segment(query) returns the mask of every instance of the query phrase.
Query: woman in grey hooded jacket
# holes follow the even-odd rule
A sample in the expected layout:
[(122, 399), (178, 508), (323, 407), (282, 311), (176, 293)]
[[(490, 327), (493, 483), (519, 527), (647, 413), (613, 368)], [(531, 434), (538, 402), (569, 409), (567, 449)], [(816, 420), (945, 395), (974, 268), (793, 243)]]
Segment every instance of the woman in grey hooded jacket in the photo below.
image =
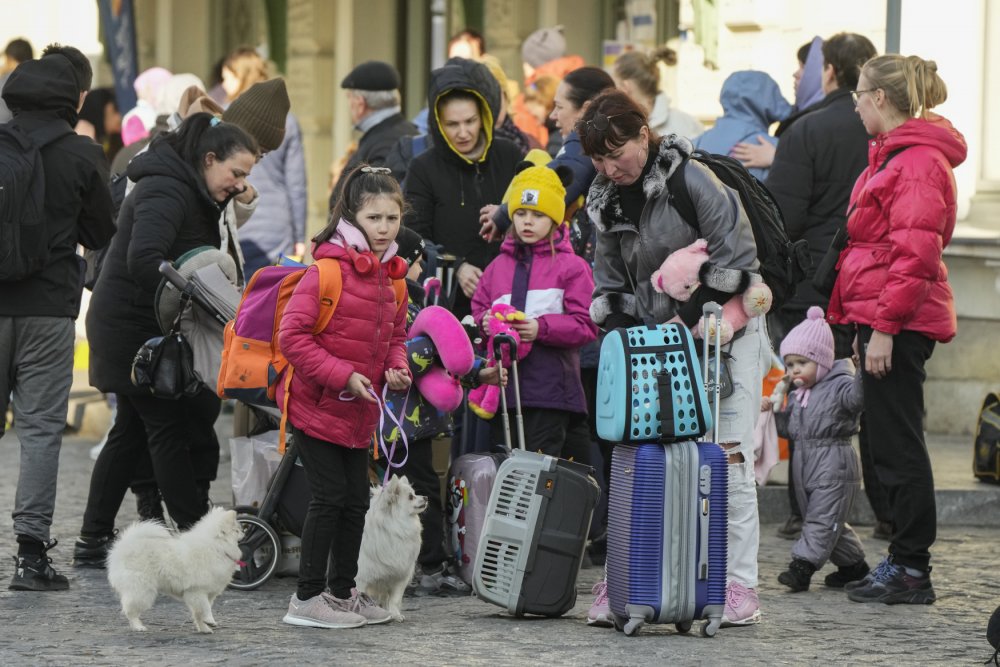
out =
[[(598, 173), (589, 191), (587, 209), (599, 232), (594, 267), (595, 290), (590, 317), (605, 330), (647, 322), (662, 323), (678, 316), (689, 328), (697, 324), (705, 302), (723, 303), (746, 287), (752, 273), (758, 270), (757, 251), (752, 229), (737, 193), (720, 182), (707, 167), (686, 159), (693, 147), (688, 140), (673, 134), (660, 140), (650, 128), (645, 114), (630, 97), (618, 90), (605, 92), (594, 99), (577, 126), (584, 152), (591, 157)], [(734, 393), (720, 402), (719, 443), (728, 443), (730, 467), (728, 581), (724, 625), (742, 625), (759, 622), (760, 614), (756, 591), (759, 527), (753, 464), (753, 430), (760, 403), (763, 370), (770, 364), (770, 349), (763, 318), (757, 317), (736, 333), (729, 351)], [(684, 304), (652, 289), (651, 276), (667, 256), (700, 238), (708, 242), (709, 259), (701, 272), (701, 285)], [(698, 229), (685, 221), (672, 205), (668, 179), (678, 167), (685, 169), (684, 180), (697, 213)], [(596, 602), (589, 619), (600, 623), (603, 611)]]

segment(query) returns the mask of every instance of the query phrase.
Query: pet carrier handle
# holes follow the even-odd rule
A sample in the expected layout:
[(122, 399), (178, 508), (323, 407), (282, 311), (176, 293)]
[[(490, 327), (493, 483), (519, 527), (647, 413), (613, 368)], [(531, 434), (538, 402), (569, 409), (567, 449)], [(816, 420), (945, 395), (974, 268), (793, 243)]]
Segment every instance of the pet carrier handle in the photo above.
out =
[[(709, 302), (703, 305), (703, 335), (704, 379), (706, 392), (713, 394), (713, 418), (712, 435), (709, 441), (716, 442), (718, 433), (720, 412), (721, 376), (721, 350), (722, 346), (721, 337), (722, 308), (717, 302)], [(715, 317), (714, 354), (714, 378), (709, 379), (709, 353), (710, 343), (711, 317)]]
[[(519, 381), (517, 355), (517, 339), (507, 334), (496, 334), (493, 339), (494, 356), (502, 379), (502, 349), (504, 345), (508, 346), (510, 356), (515, 403), (517, 432), (519, 439), (519, 448), (525, 449), (524, 429), (519, 388)], [(509, 449), (513, 449), (511, 437), (506, 391), (501, 382), (500, 393), (502, 405), (505, 443)]]

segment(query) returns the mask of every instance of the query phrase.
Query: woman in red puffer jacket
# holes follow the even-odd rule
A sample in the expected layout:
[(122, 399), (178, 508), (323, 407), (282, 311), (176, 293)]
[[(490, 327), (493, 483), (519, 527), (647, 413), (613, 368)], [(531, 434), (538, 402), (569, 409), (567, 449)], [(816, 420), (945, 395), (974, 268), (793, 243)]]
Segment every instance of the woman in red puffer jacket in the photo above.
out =
[(828, 310), (830, 322), (856, 324), (858, 331), (857, 344), (862, 363), (866, 421), (870, 451), (878, 477), (888, 494), (893, 530), (888, 557), (862, 581), (848, 586), (850, 599), (859, 602), (930, 604), (936, 599), (930, 580), (929, 549), (936, 537), (936, 514), (933, 477), (923, 434), (925, 364), (937, 342), (949, 342), (957, 332), (956, 314), (941, 250), (950, 242), (956, 220), (956, 184), (951, 170), (965, 160), (967, 150), (963, 136), (946, 119), (928, 111), (945, 100), (948, 93), (934, 63), (915, 56), (886, 55), (874, 58), (864, 65), (854, 97), (858, 113), (870, 135), (869, 165), (858, 180), (851, 196), (847, 230), (850, 241), (840, 258), (839, 273)]
[[(311, 497), (303, 528), (300, 569), (296, 595), (292, 596), (284, 622), (292, 625), (327, 628), (347, 628), (390, 621), (391, 615), (355, 586), (362, 535), (369, 503), (368, 444), (378, 422), (379, 406), (376, 396), (384, 384), (394, 391), (408, 388), (410, 379), (405, 349), (406, 302), (397, 305), (392, 281), (406, 276), (406, 262), (397, 256), (395, 238), (400, 227), (403, 200), (401, 190), (387, 169), (362, 165), (348, 176), (328, 226), (314, 238), (313, 255), (318, 261), (339, 261), (343, 284), (333, 316), (321, 333), (313, 333), (325, 295), (319, 293), (318, 268), (310, 267), (297, 285), (282, 316), (279, 332), (280, 348), (295, 371), (289, 384), (286, 416), (306, 473)], [(277, 396), (279, 406), (285, 403), (283, 382)]]

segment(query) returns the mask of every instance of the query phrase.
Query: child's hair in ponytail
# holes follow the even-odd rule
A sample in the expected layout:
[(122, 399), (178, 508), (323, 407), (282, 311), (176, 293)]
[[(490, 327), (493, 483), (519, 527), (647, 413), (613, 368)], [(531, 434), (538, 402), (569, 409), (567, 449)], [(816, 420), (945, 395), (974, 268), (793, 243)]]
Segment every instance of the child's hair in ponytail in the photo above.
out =
[[(311, 240), (316, 243), (322, 243), (329, 240), (335, 233), (340, 220), (343, 219), (355, 225), (357, 213), (371, 198), (382, 195), (390, 196), (399, 206), (402, 215), (406, 210), (404, 198), (398, 182), (392, 177), (390, 169), (362, 164), (351, 172), (346, 179), (339, 198), (331, 211), (328, 224)], [(358, 226), (359, 231), (365, 231)]]
[(947, 100), (947, 87), (938, 74), (936, 62), (914, 56), (904, 56), (896, 54), (874, 57), (865, 64), (862, 71), (873, 89), (883, 89), (890, 104), (907, 116), (927, 119), (929, 110)]

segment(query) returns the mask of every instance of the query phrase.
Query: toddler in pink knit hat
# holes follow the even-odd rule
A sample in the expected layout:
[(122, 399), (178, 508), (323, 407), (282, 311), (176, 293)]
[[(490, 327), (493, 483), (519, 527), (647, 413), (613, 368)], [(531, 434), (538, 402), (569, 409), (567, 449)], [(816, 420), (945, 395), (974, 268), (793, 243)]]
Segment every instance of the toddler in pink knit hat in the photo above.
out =
[(861, 480), (860, 462), (851, 440), (858, 431), (863, 404), (862, 384), (851, 359), (835, 360), (833, 335), (821, 308), (813, 306), (808, 310), (807, 319), (791, 330), (779, 348), (788, 372), (783, 382), (794, 387), (785, 407), (776, 406), (775, 421), (778, 434), (795, 442), (795, 455), (792, 460), (792, 470), (798, 502), (803, 512), (802, 535), (792, 548), (792, 562), (777, 578), (793, 592), (808, 591), (812, 575), (830, 560), (838, 569), (824, 577), (826, 587), (841, 588), (866, 576), (869, 570), (861, 542), (846, 520), (859, 489)]

